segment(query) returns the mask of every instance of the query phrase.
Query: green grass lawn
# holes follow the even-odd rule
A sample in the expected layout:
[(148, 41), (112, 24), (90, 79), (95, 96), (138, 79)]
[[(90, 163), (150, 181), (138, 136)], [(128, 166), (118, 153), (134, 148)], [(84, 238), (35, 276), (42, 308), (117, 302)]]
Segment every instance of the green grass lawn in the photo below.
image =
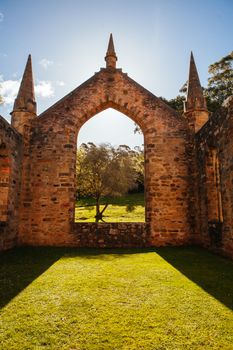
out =
[(21, 248), (0, 254), (0, 350), (40, 349), (69, 350), (79, 349), (86, 350), (134, 350), (154, 350), (211, 349), (232, 350), (233, 338), (233, 291), (232, 262), (200, 249), (191, 247), (187, 248), (163, 248), (152, 251), (128, 250), (89, 250), (45, 248)]
[[(145, 212), (144, 193), (137, 193), (135, 194), (131, 194), (116, 198), (104, 198), (100, 201), (103, 206), (107, 202), (110, 204), (104, 213), (104, 221), (109, 222), (145, 222)], [(95, 201), (91, 198), (84, 198), (77, 201), (75, 211), (75, 222), (95, 222)]]

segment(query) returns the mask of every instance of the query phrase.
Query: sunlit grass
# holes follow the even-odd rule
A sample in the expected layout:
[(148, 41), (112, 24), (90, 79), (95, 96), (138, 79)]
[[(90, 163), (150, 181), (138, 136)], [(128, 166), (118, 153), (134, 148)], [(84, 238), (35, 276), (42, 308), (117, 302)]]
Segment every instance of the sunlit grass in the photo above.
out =
[[(153, 251), (108, 250), (108, 251), (64, 249), (36, 249), (28, 248), (2, 254), (0, 268), (0, 289), (2, 305), (0, 316), (0, 350), (44, 349), (53, 350), (73, 349), (92, 350), (161, 349), (167, 350), (218, 349), (231, 350), (233, 341), (233, 315), (230, 309), (233, 293), (232, 262), (216, 256), (197, 248), (166, 248)], [(42, 263), (41, 276), (39, 266)]]
[[(117, 198), (103, 198), (101, 202), (104, 207), (106, 201), (110, 204), (104, 213), (104, 222), (145, 222), (145, 211), (144, 196), (143, 192), (138, 194), (131, 194), (127, 195)], [(84, 198), (79, 200), (76, 204), (75, 215), (75, 222), (95, 222), (95, 211), (94, 200), (91, 198)]]

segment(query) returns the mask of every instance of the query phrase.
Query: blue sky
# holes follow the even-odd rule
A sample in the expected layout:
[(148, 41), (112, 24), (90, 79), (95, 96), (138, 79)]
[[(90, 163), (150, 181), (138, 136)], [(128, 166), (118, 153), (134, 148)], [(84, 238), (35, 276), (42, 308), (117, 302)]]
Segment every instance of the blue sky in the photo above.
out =
[[(0, 114), (8, 120), (12, 105), (24, 68), (28, 54), (32, 53), (34, 76), (37, 96), (38, 112), (40, 113), (106, 65), (104, 59), (110, 32), (114, 35), (115, 46), (118, 57), (118, 66), (132, 78), (158, 96), (173, 98), (178, 94), (179, 89), (187, 79), (190, 51), (193, 50), (201, 81), (203, 86), (207, 86), (208, 65), (232, 51), (233, 23), (233, 0), (139, 0), (29, 0), (0, 0), (0, 71), (2, 91), (6, 102), (0, 109)], [(108, 142), (116, 143), (140, 144), (143, 139), (133, 134), (133, 124), (126, 118), (111, 109), (102, 115), (94, 117), (81, 129), (80, 136), (81, 141)], [(113, 133), (109, 131), (110, 124)]]

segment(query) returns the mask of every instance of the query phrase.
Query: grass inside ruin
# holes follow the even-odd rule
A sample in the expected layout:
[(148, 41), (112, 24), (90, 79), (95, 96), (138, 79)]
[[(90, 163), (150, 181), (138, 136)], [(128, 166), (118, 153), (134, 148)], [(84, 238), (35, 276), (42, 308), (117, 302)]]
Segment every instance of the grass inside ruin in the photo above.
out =
[[(145, 222), (145, 212), (144, 193), (136, 193), (134, 194), (129, 194), (121, 197), (115, 198), (102, 198), (101, 201), (103, 207), (105, 203), (109, 203), (108, 207), (104, 213), (104, 222)], [(77, 201), (75, 211), (75, 222), (95, 222), (95, 202), (93, 198), (82, 198)]]
[(0, 254), (0, 350), (42, 349), (57, 350), (67, 349), (98, 350), (143, 349), (147, 350), (162, 349), (170, 350), (179, 349), (212, 349), (232, 350), (233, 338), (233, 322), (232, 305), (233, 291), (232, 262), (197, 248), (163, 248), (152, 251), (122, 250), (86, 250), (43, 248), (22, 248)]

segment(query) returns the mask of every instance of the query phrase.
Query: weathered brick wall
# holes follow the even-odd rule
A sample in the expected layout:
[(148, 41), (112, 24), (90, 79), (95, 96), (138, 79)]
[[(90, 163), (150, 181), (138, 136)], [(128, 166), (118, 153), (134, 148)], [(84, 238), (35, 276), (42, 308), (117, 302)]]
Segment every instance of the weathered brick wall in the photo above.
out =
[(21, 171), (22, 149), (22, 138), (8, 123), (5, 119), (0, 116), (0, 192), (0, 250), (9, 248), (15, 245), (17, 241), (19, 214), (19, 206), (20, 184)]
[(120, 70), (110, 69), (103, 69), (90, 79), (61, 100), (33, 121), (28, 144), (24, 151), (30, 158), (29, 170), (27, 178), (27, 184), (23, 191), (28, 197), (24, 204), (28, 207), (20, 221), (20, 232), (19, 239), (21, 244), (44, 245), (73, 245), (75, 241), (73, 233), (74, 228), (75, 188), (75, 173), (77, 137), (80, 129), (86, 121), (99, 112), (110, 107), (123, 113), (135, 121), (141, 128), (144, 134), (145, 156), (146, 221), (148, 228), (150, 245), (183, 244), (189, 242), (197, 231), (195, 224), (195, 214), (190, 210), (195, 202), (193, 166), (193, 142), (187, 121), (149, 92), (136, 83)]
[[(201, 242), (205, 247), (209, 247), (216, 251), (221, 252), (229, 256), (233, 257), (233, 105), (232, 101), (228, 108), (223, 108), (213, 115), (205, 126), (201, 129), (196, 138), (197, 146), (199, 174), (199, 202), (201, 230)], [(213, 161), (213, 155), (220, 162)], [(213, 221), (217, 222), (213, 230)], [(219, 171), (219, 186), (217, 175)]]

